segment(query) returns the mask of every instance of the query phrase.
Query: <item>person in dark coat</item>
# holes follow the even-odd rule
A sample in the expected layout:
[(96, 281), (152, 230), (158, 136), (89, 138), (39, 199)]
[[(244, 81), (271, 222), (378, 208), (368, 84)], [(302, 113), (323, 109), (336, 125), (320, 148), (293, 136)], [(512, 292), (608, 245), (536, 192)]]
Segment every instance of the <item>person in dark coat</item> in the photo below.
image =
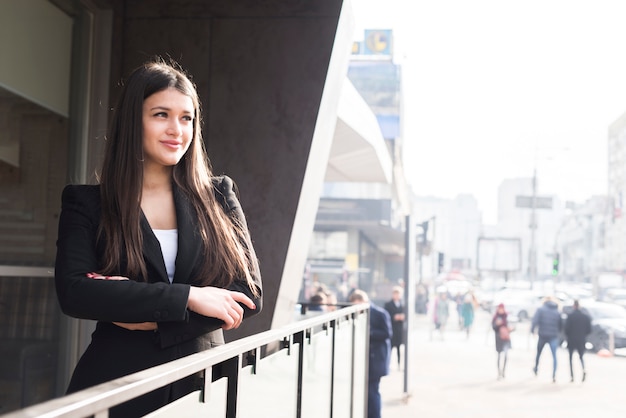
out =
[(400, 369), (401, 359), (401, 349), (400, 347), (404, 345), (404, 327), (406, 316), (406, 310), (403, 301), (403, 289), (399, 286), (395, 286), (392, 290), (392, 299), (385, 303), (384, 307), (390, 315), (392, 322), (392, 327), (393, 335), (391, 341), (392, 352), (395, 347), (397, 354), (397, 361), (398, 369)]
[(422, 284), (418, 284), (416, 291), (415, 304), (415, 313), (420, 314), (426, 314), (429, 300), (428, 288)]
[[(60, 307), (65, 314), (77, 318), (98, 321), (90, 343), (75, 368), (66, 392), (74, 392), (224, 344), (223, 330), (235, 329), (247, 318), (260, 312), (262, 300), (261, 279), (258, 264), (243, 212), (230, 177), (212, 175), (200, 130), (200, 105), (195, 86), (176, 64), (155, 59), (139, 67), (126, 80), (113, 116), (98, 185), (67, 185), (63, 191), (58, 233), (55, 272), (55, 284)], [(125, 418), (143, 416), (203, 386), (201, 375), (193, 375), (112, 408), (109, 416)]]
[[(391, 347), (392, 330), (391, 319), (388, 312), (384, 309), (370, 302), (370, 321), (368, 377), (368, 418), (381, 418), (381, 410), (382, 406), (381, 397), (379, 389), (381, 378), (389, 374), (389, 362)], [(349, 301), (352, 303), (365, 303), (369, 301), (367, 294), (363, 290), (355, 289), (350, 296)]]
[(559, 339), (562, 328), (562, 322), (560, 313), (558, 309), (558, 304), (550, 297), (546, 297), (542, 306), (536, 312), (532, 319), (531, 332), (534, 334), (536, 330), (538, 335), (537, 349), (535, 363), (533, 371), (536, 376), (538, 372), (538, 366), (542, 350), (546, 343), (549, 345), (552, 354), (553, 364), (552, 380), (556, 383), (557, 357), (557, 350), (559, 343)]
[(573, 355), (574, 351), (578, 352), (579, 357), (582, 369), (582, 381), (584, 382), (586, 378), (586, 371), (583, 356), (585, 352), (586, 337), (591, 333), (592, 329), (591, 322), (591, 318), (580, 310), (579, 301), (575, 300), (573, 304), (573, 311), (568, 315), (565, 323), (564, 332), (566, 337), (569, 354), (569, 361), (571, 381), (572, 383), (574, 380), (573, 363)]
[(500, 303), (497, 307), (494, 315), (492, 319), (492, 328), (495, 334), (495, 347), (498, 354), (497, 360), (498, 372), (498, 380), (505, 378), (505, 371), (507, 363), (508, 351), (511, 347), (511, 340), (507, 333), (501, 332), (501, 328), (509, 329), (508, 319), (508, 314), (503, 303)]

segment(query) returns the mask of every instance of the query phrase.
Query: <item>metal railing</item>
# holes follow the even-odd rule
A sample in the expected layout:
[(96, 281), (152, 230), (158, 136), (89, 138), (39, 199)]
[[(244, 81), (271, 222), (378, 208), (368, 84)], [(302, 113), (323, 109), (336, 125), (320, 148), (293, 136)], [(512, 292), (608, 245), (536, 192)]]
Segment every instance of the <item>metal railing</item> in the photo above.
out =
[(110, 408), (145, 394), (153, 390), (199, 372), (204, 372), (204, 389), (188, 395), (148, 415), (152, 418), (199, 416), (235, 418), (267, 416), (292, 418), (321, 417), (365, 417), (367, 390), (367, 362), (369, 346), (369, 304), (360, 304), (306, 318), (283, 327), (247, 337), (224, 345), (120, 378), (74, 393), (0, 416), (4, 418), (48, 417), (84, 417), (107, 418)]

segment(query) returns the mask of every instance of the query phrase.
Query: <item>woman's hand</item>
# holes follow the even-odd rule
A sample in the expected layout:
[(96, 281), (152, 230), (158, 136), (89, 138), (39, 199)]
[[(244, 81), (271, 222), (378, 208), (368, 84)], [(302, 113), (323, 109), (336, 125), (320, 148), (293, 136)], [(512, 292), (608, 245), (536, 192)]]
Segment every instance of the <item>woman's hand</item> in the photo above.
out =
[(191, 286), (188, 299), (188, 308), (192, 311), (204, 316), (216, 318), (224, 321), (223, 329), (228, 330), (238, 328), (243, 320), (243, 308), (238, 304), (241, 303), (251, 309), (256, 309), (254, 302), (243, 293), (215, 287), (197, 287)]
[[(155, 330), (158, 328), (156, 322), (130, 323), (116, 322), (112, 323), (118, 326), (132, 331), (136, 330), (147, 331)], [(94, 272), (90, 272), (85, 275), (89, 278), (100, 280), (130, 280), (126, 277), (122, 276), (105, 276), (99, 273)]]
[(133, 331), (138, 330), (145, 331), (149, 331), (156, 330), (158, 327), (156, 322), (131, 323), (114, 322), (112, 323), (120, 327)]
[(90, 278), (98, 280), (130, 280), (126, 277), (122, 276), (105, 276), (101, 274), (93, 272), (91, 272), (86, 274), (87, 277)]

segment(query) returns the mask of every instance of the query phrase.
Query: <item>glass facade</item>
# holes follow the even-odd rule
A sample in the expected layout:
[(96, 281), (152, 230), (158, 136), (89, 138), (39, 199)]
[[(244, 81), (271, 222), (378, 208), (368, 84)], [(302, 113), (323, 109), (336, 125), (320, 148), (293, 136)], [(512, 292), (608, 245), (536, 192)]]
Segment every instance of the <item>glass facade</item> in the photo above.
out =
[(70, 129), (69, 104), (73, 19), (46, 0), (8, 0), (0, 3), (0, 48), (3, 52), (3, 62), (11, 63), (0, 67), (0, 414), (53, 398), (63, 391), (64, 385), (59, 373), (64, 338), (61, 312), (58, 306), (53, 280), (57, 230), (61, 192), (67, 180)]

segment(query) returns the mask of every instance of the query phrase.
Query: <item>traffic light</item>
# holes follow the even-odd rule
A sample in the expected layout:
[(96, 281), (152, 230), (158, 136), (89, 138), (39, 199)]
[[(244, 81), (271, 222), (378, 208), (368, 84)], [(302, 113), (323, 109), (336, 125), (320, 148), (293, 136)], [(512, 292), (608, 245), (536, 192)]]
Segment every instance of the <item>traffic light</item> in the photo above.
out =
[(444, 253), (440, 252), (438, 254), (438, 273), (439, 273), (443, 272), (444, 268)]
[(555, 253), (553, 260), (552, 275), (555, 276), (558, 274), (559, 268), (559, 253)]
[(422, 243), (426, 244), (428, 240), (428, 235), (429, 223), (430, 222), (426, 221), (420, 224), (423, 231), (422, 239)]

